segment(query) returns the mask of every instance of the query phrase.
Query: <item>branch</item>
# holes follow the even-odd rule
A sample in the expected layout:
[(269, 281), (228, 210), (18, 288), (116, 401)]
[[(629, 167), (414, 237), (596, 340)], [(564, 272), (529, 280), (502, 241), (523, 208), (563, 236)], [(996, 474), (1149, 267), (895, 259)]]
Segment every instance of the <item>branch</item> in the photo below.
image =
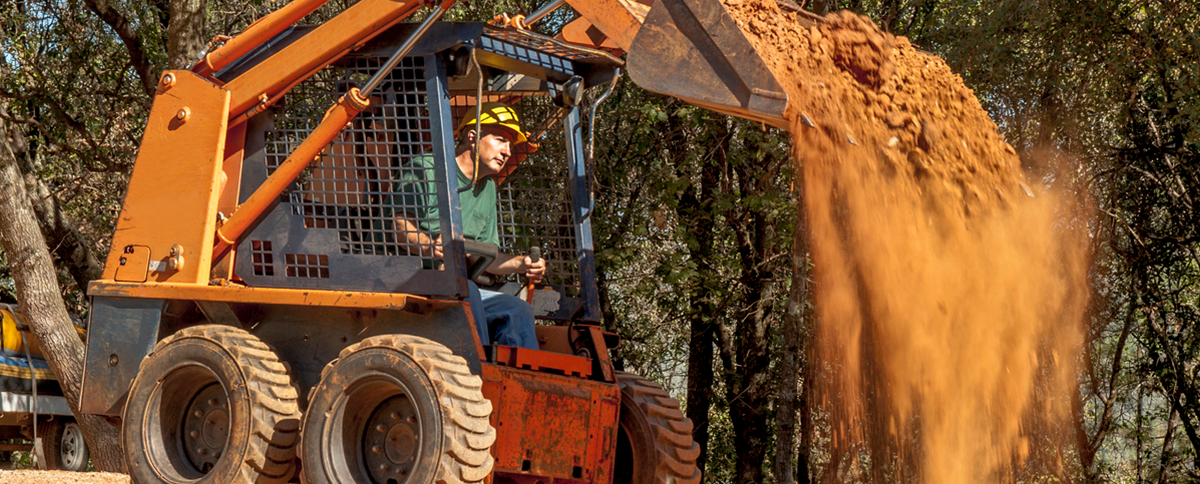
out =
[(105, 0), (84, 0), (87, 5), (99, 18), (113, 29), (126, 47), (130, 57), (130, 63), (141, 80), (144, 89), (148, 97), (152, 97), (156, 89), (157, 81), (153, 75), (150, 64), (145, 53), (142, 40), (128, 19), (116, 10)]
[[(0, 97), (17, 100), (26, 100), (35, 101), (47, 108), (54, 114), (69, 128), (79, 134), (82, 139), (93, 149), (98, 149), (97, 145), (84, 125), (60, 107), (58, 101), (40, 94), (21, 94), (5, 91), (0, 91)], [(50, 137), (49, 131), (45, 129), (39, 121), (33, 119), (19, 118), (8, 113), (4, 113), (5, 119), (11, 122), (33, 125), (46, 136)]]
[[(35, 119), (19, 117), (6, 112), (0, 111), (0, 118), (11, 123), (17, 123), (32, 126), (40, 132), (51, 146), (75, 155), (85, 161), (92, 160), (99, 163), (101, 167), (94, 166), (90, 163), (86, 163), (82, 168), (95, 173), (127, 173), (130, 167), (129, 163), (123, 163), (106, 156), (96, 157), (95, 153), (105, 153), (98, 146), (86, 128), (63, 111), (54, 103), (36, 96), (30, 96), (31, 99), (36, 99), (56, 114), (70, 127), (78, 133), (91, 149), (86, 152), (77, 148), (70, 143), (58, 139), (39, 121)], [(6, 97), (19, 99), (24, 97), (0, 91), (0, 97)]]

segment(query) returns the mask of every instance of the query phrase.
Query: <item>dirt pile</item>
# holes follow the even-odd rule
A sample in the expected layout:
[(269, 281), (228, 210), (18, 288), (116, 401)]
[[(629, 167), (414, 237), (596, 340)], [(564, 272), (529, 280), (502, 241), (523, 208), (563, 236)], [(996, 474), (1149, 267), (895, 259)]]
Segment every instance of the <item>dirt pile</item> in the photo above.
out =
[[(895, 481), (910, 478), (933, 484), (1008, 480), (1032, 458), (1054, 456), (1046, 441), (1030, 441), (1066, 417), (1074, 375), (1072, 366), (1086, 301), (1086, 246), (1083, 231), (1070, 223), (1074, 204), (1052, 192), (1031, 189), (1024, 179), (1016, 152), (1006, 143), (973, 94), (942, 60), (915, 50), (905, 38), (885, 34), (867, 19), (846, 12), (818, 20), (780, 11), (774, 0), (726, 0), (727, 7), (788, 91), (796, 158), (803, 168), (805, 211), (815, 268), (819, 359), (824, 379), (818, 383), (832, 424), (831, 480)], [(870, 475), (861, 475), (863, 455), (871, 456)]]
[(41, 484), (130, 484), (129, 476), (122, 474), (102, 472), (79, 472), (24, 470), (0, 470), (0, 483)]

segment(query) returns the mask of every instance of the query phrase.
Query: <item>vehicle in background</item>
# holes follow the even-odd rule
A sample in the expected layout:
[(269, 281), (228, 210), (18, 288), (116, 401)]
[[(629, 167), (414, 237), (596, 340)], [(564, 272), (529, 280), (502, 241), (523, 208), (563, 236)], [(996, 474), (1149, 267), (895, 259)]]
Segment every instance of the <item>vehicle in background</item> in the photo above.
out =
[[(0, 451), (32, 451), (38, 468), (48, 470), (84, 471), (88, 467), (89, 453), (80, 427), (74, 417), (55, 376), (44, 358), (33, 334), (20, 317), (14, 306), (0, 305), (0, 344), (0, 443)], [(83, 334), (83, 328), (77, 326), (78, 331)]]

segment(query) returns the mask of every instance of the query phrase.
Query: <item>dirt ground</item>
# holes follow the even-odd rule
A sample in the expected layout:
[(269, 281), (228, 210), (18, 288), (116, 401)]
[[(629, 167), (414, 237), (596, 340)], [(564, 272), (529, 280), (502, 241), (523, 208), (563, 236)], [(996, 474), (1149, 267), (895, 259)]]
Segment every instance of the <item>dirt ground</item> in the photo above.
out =
[(128, 484), (130, 481), (127, 475), (114, 473), (96, 472), (82, 473), (59, 471), (13, 470), (0, 470), (0, 484), (16, 483), (23, 484)]

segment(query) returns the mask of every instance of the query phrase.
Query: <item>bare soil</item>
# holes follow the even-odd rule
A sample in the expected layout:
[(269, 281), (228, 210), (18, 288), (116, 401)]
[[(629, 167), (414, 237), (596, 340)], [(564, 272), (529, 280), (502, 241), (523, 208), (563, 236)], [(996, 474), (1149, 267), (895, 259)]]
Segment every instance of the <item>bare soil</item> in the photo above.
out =
[(99, 472), (88, 472), (84, 473), (60, 471), (14, 470), (0, 470), (0, 484), (12, 483), (17, 484), (130, 484), (129, 476), (122, 474)]

